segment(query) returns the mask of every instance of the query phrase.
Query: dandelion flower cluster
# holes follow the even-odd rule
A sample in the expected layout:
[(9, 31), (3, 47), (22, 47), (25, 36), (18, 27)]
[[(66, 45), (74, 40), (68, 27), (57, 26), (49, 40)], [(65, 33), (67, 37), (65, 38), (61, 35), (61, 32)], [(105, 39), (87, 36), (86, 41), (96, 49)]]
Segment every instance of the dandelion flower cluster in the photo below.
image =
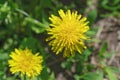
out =
[(50, 18), (49, 18), (52, 23), (50, 25), (51, 27), (47, 29), (47, 31), (50, 36), (46, 39), (49, 43), (49, 44), (52, 48), (53, 52), (55, 52), (57, 54), (61, 53), (62, 52), (63, 52), (63, 56), (66, 57), (72, 55), (76, 54), (75, 53), (75, 51), (78, 51), (79, 53), (83, 53), (82, 52), (86, 47), (84, 41), (85, 40), (89, 39), (88, 38), (85, 34), (85, 31), (86, 33), (89, 29), (89, 26), (87, 26), (88, 22), (84, 16), (82, 19), (81, 15), (78, 15), (77, 12), (78, 11), (72, 12), (69, 10), (68, 9), (65, 13), (63, 10), (59, 10), (58, 13), (59, 13), (59, 17), (52, 14)]
[(22, 76), (23, 75), (27, 75), (29, 77), (34, 77), (38, 75), (38, 73), (39, 75), (42, 69), (43, 68), (41, 63), (43, 62), (43, 57), (38, 55), (40, 54), (38, 53), (37, 52), (34, 56), (31, 51), (32, 50), (30, 50), (26, 48), (25, 50), (19, 49), (15, 49), (15, 51), (13, 52), (11, 52), (10, 57), (13, 58), (8, 61), (8, 62), (10, 69), (10, 70), (13, 74), (17, 72), (20, 72)]

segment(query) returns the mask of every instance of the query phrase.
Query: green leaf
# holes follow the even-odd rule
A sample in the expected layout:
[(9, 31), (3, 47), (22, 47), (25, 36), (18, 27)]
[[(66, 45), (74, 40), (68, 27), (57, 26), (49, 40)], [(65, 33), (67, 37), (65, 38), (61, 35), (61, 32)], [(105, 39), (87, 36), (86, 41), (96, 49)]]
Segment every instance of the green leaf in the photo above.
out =
[(35, 38), (31, 37), (27, 38), (24, 38), (22, 41), (20, 46), (19, 47), (24, 49), (24, 48), (28, 47), (27, 48), (34, 50), (32, 51), (36, 51), (37, 45), (36, 47), (37, 43), (37, 40)]
[(9, 57), (8, 53), (0, 53), (0, 56), (3, 56), (1, 57), (0, 58), (0, 60), (7, 60)]
[(103, 80), (104, 75), (102, 70), (98, 70), (97, 72), (98, 76), (98, 79), (96, 80)]
[(0, 71), (0, 76), (4, 74), (4, 72), (2, 71)]
[(83, 78), (85, 80), (91, 80), (89, 79), (94, 80), (98, 80), (98, 75), (96, 73), (90, 72), (86, 74), (85, 74)]
[(120, 74), (120, 69), (116, 67), (109, 67), (112, 71), (112, 72)]
[(116, 53), (113, 51), (111, 52), (110, 52), (104, 55), (104, 57), (108, 59), (109, 58), (114, 54)]
[(83, 77), (84, 80), (103, 80), (103, 72), (102, 71), (98, 71), (97, 73), (92, 72), (86, 73)]
[(49, 78), (49, 76), (48, 67), (45, 66), (42, 71), (40, 75), (41, 79), (44, 80), (48, 80)]
[(78, 75), (74, 75), (74, 79), (76, 80), (80, 80), (80, 76)]
[(32, 18), (28, 17), (25, 19), (31, 23), (35, 24), (41, 27), (45, 27), (47, 26), (43, 24), (37, 20), (36, 20)]
[(85, 59), (83, 60), (88, 61), (88, 57), (90, 56), (92, 52), (88, 49), (87, 49), (83, 52), (84, 58)]
[(118, 80), (116, 75), (115, 74), (111, 69), (112, 68), (106, 67), (105, 70), (107, 74), (107, 76), (109, 79), (110, 80)]
[(107, 43), (108, 42), (103, 42), (103, 44), (99, 52), (99, 56), (102, 57), (106, 51), (108, 46)]
[(49, 80), (55, 80), (55, 76), (53, 72), (52, 72), (48, 79)]
[(97, 10), (96, 9), (89, 12), (87, 17), (88, 19), (89, 22), (90, 20), (90, 25), (92, 25), (95, 21), (97, 17)]
[(34, 32), (38, 34), (44, 32), (48, 26), (49, 25), (46, 25), (37, 20), (33, 19), (34, 18), (27, 17), (26, 20), (27, 21), (32, 25), (31, 27)]
[(92, 30), (90, 30), (86, 32), (87, 35), (92, 37), (92, 36), (96, 34), (96, 32)]
[(110, 1), (108, 0), (102, 0), (101, 6), (105, 7), (104, 6)]
[(66, 62), (62, 62), (61, 65), (62, 68), (68, 68), (66, 69), (70, 70), (72, 66), (72, 62), (70, 61), (64, 61)]

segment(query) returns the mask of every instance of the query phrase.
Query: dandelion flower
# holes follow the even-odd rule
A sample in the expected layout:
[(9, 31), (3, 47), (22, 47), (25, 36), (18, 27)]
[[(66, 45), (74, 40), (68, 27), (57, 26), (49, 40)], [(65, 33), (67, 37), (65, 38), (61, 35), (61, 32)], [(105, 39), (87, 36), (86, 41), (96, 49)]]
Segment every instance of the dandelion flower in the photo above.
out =
[(38, 53), (37, 52), (34, 56), (31, 51), (32, 50), (30, 50), (26, 48), (25, 50), (17, 49), (16, 48), (14, 52), (11, 52), (10, 57), (13, 59), (8, 60), (8, 65), (9, 63), (10, 70), (13, 74), (17, 72), (20, 72), (22, 74), (20, 75), (25, 75), (29, 77), (30, 79), (30, 77), (34, 77), (38, 75), (38, 73), (39, 75), (42, 69), (43, 68), (41, 64), (43, 61), (43, 57), (38, 55), (40, 54)]
[(84, 16), (82, 19), (81, 15), (78, 15), (77, 12), (78, 11), (72, 12), (69, 10), (68, 9), (65, 13), (63, 10), (59, 10), (58, 13), (59, 13), (59, 17), (52, 14), (50, 18), (49, 18), (52, 23), (50, 25), (51, 27), (47, 29), (48, 34), (51, 35), (45, 40), (50, 42), (49, 43), (49, 44), (52, 48), (53, 52), (55, 52), (57, 54), (61, 53), (62, 52), (63, 52), (63, 56), (66, 57), (72, 55), (74, 55), (76, 51), (80, 53), (82, 53), (82, 52), (86, 47), (84, 41), (85, 40), (89, 39), (88, 38), (85, 34), (85, 31), (86, 33), (89, 29), (89, 26), (87, 26), (88, 22)]

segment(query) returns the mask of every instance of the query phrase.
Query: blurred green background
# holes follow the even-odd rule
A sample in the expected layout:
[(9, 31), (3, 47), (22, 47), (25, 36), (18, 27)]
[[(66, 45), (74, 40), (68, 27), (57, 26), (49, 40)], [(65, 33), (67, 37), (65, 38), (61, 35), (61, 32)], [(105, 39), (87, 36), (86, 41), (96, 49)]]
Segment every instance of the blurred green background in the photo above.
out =
[[(27, 47), (31, 49), (34, 53), (39, 51), (44, 58), (44, 62), (43, 65), (44, 67), (40, 75), (34, 78), (33, 80), (120, 80), (120, 62), (117, 63), (119, 64), (113, 64), (120, 58), (119, 53), (120, 52), (118, 48), (119, 48), (120, 38), (117, 37), (120, 36), (120, 0), (0, 0), (0, 80), (20, 80), (20, 76), (17, 74), (14, 75), (10, 73), (7, 61), (8, 61), (10, 52), (14, 50), (14, 48), (19, 48), (23, 49)], [(50, 49), (50, 48), (45, 40), (47, 36), (46, 28), (48, 28), (50, 22), (48, 18), (49, 18), (51, 14), (59, 15), (58, 14), (58, 10), (60, 9), (67, 10), (69, 9), (73, 11), (77, 11), (84, 16), (86, 16), (89, 22), (90, 29), (87, 33), (91, 38), (90, 40), (86, 41), (86, 44), (88, 48), (80, 55), (81, 54), (76, 53), (75, 57), (64, 58), (60, 55), (55, 55)], [(115, 48), (110, 49), (114, 44)], [(110, 37), (106, 38), (109, 34)], [(112, 45), (110, 44), (113, 43)]]

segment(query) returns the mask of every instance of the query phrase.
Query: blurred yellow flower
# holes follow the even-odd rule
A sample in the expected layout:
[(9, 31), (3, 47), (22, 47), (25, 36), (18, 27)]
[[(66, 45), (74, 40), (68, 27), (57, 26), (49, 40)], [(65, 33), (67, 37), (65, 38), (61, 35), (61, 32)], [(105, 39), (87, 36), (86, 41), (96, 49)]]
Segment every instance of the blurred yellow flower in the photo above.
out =
[(67, 12), (62, 11), (64, 10), (59, 10), (58, 12), (60, 16), (60, 17), (54, 15), (50, 15), (52, 16), (48, 19), (50, 19), (52, 23), (50, 25), (51, 27), (47, 29), (48, 34), (51, 35), (45, 40), (48, 41), (49, 41), (49, 45), (53, 47), (52, 48), (53, 52), (57, 52), (55, 53), (58, 54), (62, 52), (63, 50), (63, 56), (66, 57), (72, 55), (76, 54), (75, 53), (75, 51), (78, 51), (79, 53), (83, 53), (82, 52), (86, 47), (84, 41), (85, 40), (89, 39), (88, 38), (85, 34), (85, 31), (86, 33), (89, 29), (89, 26), (87, 26), (88, 22), (85, 17), (81, 18), (81, 15), (78, 15), (77, 12), (78, 11), (72, 12), (69, 10), (67, 10)]
[(41, 71), (43, 67), (42, 68), (43, 57), (38, 55), (40, 54), (38, 53), (37, 52), (34, 56), (31, 51), (32, 50), (30, 50), (26, 48), (25, 50), (17, 49), (16, 48), (14, 52), (11, 52), (10, 57), (13, 59), (8, 60), (8, 65), (9, 63), (10, 70), (12, 73), (13, 74), (17, 72), (20, 72), (22, 76), (23, 75), (27, 75), (29, 77), (34, 77), (38, 75), (38, 73), (39, 75)]

